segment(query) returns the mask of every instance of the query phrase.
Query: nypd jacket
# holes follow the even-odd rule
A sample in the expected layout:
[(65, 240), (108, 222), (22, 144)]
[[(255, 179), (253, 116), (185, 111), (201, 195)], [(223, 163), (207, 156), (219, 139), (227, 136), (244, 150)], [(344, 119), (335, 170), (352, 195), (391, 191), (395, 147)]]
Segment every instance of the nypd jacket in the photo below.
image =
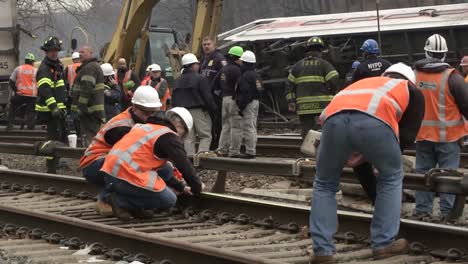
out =
[(173, 107), (174, 106), (184, 107), (188, 109), (201, 108), (208, 111), (212, 112), (216, 112), (216, 104), (215, 104), (206, 78), (202, 77), (199, 73), (193, 72), (190, 68), (185, 68), (183, 72), (176, 81), (174, 86), (173, 93), (171, 98)]

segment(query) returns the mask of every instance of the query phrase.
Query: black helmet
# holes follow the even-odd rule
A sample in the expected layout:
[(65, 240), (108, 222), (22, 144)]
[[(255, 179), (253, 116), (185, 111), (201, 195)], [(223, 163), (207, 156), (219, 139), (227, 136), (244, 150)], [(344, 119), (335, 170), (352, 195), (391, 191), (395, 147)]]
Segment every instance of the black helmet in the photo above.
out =
[(314, 36), (309, 39), (307, 43), (307, 46), (311, 48), (319, 48), (321, 50), (325, 49), (325, 46), (323, 40), (319, 37)]
[(41, 49), (44, 51), (56, 50), (58, 51), (62, 50), (61, 43), (62, 45), (62, 41), (60, 40), (55, 36), (50, 36), (52, 37), (48, 37), (44, 42), (43, 46), (41, 46)]

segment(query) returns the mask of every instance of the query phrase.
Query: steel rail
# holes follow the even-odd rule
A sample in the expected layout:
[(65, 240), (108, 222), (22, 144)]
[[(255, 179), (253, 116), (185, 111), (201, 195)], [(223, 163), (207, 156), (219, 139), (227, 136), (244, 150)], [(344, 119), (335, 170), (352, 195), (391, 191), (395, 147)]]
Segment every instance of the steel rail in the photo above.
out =
[[(143, 246), (158, 249), (176, 252), (170, 257), (179, 256), (181, 262), (186, 263), (187, 259), (198, 257), (202, 254), (211, 259), (216, 258), (217, 263), (228, 263), (232, 261), (239, 263), (275, 263), (256, 258), (256, 261), (244, 254), (228, 254), (224, 250), (209, 248), (188, 243), (161, 238), (129, 230), (122, 231), (121, 229), (97, 223), (91, 223), (75, 218), (39, 212), (32, 212), (25, 209), (17, 208), (7, 205), (0, 205), (0, 221), (10, 221), (21, 224), (32, 219), (40, 226), (50, 227), (52, 221), (54, 227), (71, 236), (78, 234), (86, 239), (95, 238), (97, 234), (106, 241), (116, 242), (120, 239), (122, 243), (135, 246), (147, 243)], [(264, 201), (256, 199), (211, 193), (203, 193), (198, 197), (192, 197), (187, 201), (180, 201), (193, 206), (198, 210), (209, 210), (226, 212), (235, 215), (242, 213), (257, 219), (271, 218), (280, 223), (294, 222), (300, 225), (307, 225), (310, 212), (310, 206), (288, 204), (280, 202)], [(459, 227), (401, 219), (400, 234), (411, 241), (418, 241), (431, 248), (459, 248), (467, 250), (468, 229)], [(96, 195), (96, 191), (82, 178), (78, 177), (40, 173), (33, 173), (22, 171), (15, 171), (10, 173), (6, 170), (0, 170), (0, 182), (33, 184), (38, 182), (61, 189), (72, 189), (76, 191), (86, 191)], [(338, 211), (337, 215), (340, 223), (339, 232), (351, 231), (368, 236), (369, 226), (372, 216), (365, 213)]]

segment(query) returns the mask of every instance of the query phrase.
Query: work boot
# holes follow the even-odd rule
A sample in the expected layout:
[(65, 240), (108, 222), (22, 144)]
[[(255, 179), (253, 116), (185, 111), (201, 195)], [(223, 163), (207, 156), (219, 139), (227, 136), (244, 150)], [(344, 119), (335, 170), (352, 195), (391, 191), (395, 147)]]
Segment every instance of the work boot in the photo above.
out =
[(373, 249), (374, 260), (375, 259), (383, 259), (391, 257), (397, 255), (407, 254), (409, 250), (409, 244), (407, 240), (405, 239), (399, 239), (395, 241), (390, 245), (386, 247), (378, 249)]
[(111, 205), (99, 199), (98, 199), (96, 203), (96, 210), (100, 215), (105, 216), (111, 216), (113, 215), (113, 211)]
[(152, 219), (154, 215), (154, 212), (151, 210), (136, 210), (134, 211), (130, 211), (130, 213), (134, 218), (141, 219)]
[(132, 218), (129, 212), (125, 209), (119, 207), (117, 203), (117, 198), (115, 194), (116, 193), (111, 193), (109, 197), (111, 207), (112, 207), (113, 214), (119, 219), (122, 221), (130, 221)]
[(423, 212), (416, 212), (416, 210), (413, 214), (408, 217), (408, 219), (412, 220), (421, 221), (429, 221), (431, 218), (432, 217), (431, 214)]
[(245, 159), (255, 159), (255, 155), (253, 155), (245, 153), (240, 153), (238, 157), (238, 158)]
[(334, 258), (331, 254), (330, 256), (311, 256), (309, 262), (309, 264), (329, 264), (334, 263)]
[(214, 153), (219, 157), (228, 157), (228, 153), (221, 150), (215, 150)]

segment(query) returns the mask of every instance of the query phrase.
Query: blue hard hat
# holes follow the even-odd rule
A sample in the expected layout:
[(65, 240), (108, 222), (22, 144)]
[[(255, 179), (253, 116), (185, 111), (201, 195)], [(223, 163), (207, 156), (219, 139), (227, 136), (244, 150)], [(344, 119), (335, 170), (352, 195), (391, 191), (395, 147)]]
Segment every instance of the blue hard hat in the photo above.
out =
[(352, 69), (355, 69), (359, 66), (360, 62), (358, 61), (354, 61), (352, 64)]
[(367, 39), (363, 44), (361, 48), (361, 50), (370, 54), (376, 54), (380, 53), (378, 42), (373, 39)]

